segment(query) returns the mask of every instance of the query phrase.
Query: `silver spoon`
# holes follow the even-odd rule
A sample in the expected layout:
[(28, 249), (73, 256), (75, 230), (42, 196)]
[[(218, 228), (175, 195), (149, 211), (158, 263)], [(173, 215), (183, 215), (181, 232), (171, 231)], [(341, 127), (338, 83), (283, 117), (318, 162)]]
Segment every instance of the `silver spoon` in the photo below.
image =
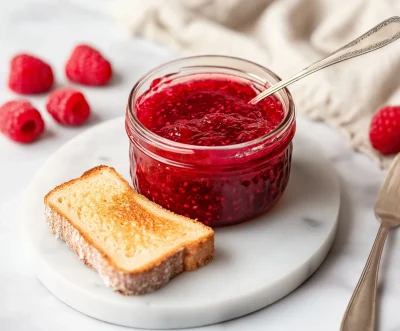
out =
[(400, 17), (394, 16), (382, 22), (361, 36), (334, 52), (330, 55), (312, 64), (308, 67), (288, 78), (272, 86), (256, 96), (256, 97), (249, 101), (250, 104), (255, 104), (265, 98), (285, 87), (315, 72), (332, 65), (349, 59), (354, 57), (359, 56), (385, 46), (400, 38)]
[(390, 168), (386, 179), (379, 193), (375, 208), (375, 215), (381, 224), (376, 239), (372, 248), (363, 272), (355, 289), (344, 315), (341, 326), (341, 331), (374, 331), (376, 326), (376, 316), (377, 294), (378, 275), (380, 260), (386, 238), (389, 230), (400, 225), (400, 153), (395, 158)]

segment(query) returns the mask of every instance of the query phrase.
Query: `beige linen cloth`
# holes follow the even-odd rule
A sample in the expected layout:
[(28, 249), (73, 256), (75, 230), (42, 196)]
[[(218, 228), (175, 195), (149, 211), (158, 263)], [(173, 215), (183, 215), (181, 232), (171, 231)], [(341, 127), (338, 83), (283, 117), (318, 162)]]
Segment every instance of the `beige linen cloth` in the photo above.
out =
[[(271, 69), (282, 78), (289, 76), (342, 46), (388, 17), (400, 14), (400, 0), (118, 0), (113, 2), (112, 12), (129, 33), (149, 39), (175, 49), (186, 55), (211, 54), (221, 54), (240, 57), (254, 61)], [(372, 149), (368, 137), (368, 129), (372, 114), (382, 105), (400, 104), (400, 40), (382, 49), (323, 70), (289, 86), (299, 113), (315, 120), (322, 120), (341, 130), (355, 149), (375, 159), (383, 168), (387, 168), (391, 161), (391, 157), (384, 157)]]

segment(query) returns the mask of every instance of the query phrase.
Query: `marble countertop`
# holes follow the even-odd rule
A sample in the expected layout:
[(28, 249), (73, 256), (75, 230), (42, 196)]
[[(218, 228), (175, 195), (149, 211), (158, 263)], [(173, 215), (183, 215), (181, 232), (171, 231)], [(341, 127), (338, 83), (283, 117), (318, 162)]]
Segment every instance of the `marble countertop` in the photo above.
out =
[[(46, 159), (64, 143), (90, 126), (123, 115), (129, 90), (135, 81), (150, 68), (177, 56), (170, 52), (143, 40), (137, 40), (125, 35), (101, 7), (108, 1), (87, 0), (82, 4), (76, 0), (61, 0), (56, 2), (49, 0), (16, 0), (0, 2), (0, 104), (17, 97), (6, 88), (9, 58), (17, 52), (28, 51), (44, 58), (53, 66), (59, 87), (68, 85), (63, 75), (63, 65), (69, 52), (76, 43), (89, 41), (100, 48), (113, 62), (116, 74), (111, 86), (106, 88), (82, 88), (92, 107), (94, 115), (87, 126), (79, 128), (64, 128), (57, 125), (43, 112), (47, 127), (46, 133), (40, 141), (28, 146), (17, 145), (0, 136), (0, 329), (6, 331), (28, 331), (72, 330), (77, 328), (90, 331), (113, 331), (127, 329), (92, 319), (68, 307), (48, 292), (40, 283), (32, 272), (22, 249), (20, 225), (22, 204), (25, 190), (32, 177)], [(379, 226), (373, 214), (373, 206), (384, 175), (372, 161), (349, 148), (340, 134), (323, 124), (309, 122), (310, 127), (335, 167), (340, 179), (342, 200), (339, 229), (333, 248), (324, 263), (310, 279), (290, 295), (265, 309), (245, 317), (198, 330), (210, 331), (223, 330), (319, 331), (337, 331), (345, 309), (363, 268)], [(381, 265), (380, 281), (379, 330), (392, 331), (400, 329), (400, 283), (397, 278), (400, 273), (400, 231), (393, 231), (389, 236)], [(44, 110), (45, 95), (29, 98), (40, 110)]]

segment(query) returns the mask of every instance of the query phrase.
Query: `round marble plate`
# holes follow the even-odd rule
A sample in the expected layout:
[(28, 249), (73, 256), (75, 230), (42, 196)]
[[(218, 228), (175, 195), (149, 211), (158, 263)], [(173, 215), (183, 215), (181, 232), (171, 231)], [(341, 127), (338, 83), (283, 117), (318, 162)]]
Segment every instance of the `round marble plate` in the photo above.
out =
[(83, 265), (78, 258), (61, 240), (55, 239), (48, 229), (44, 219), (43, 196), (61, 182), (77, 177), (90, 168), (102, 164), (112, 166), (128, 179), (128, 140), (125, 133), (123, 118), (118, 118), (92, 128), (67, 143), (44, 164), (35, 177), (27, 193), (24, 214), (24, 241), (38, 278), (53, 294), (68, 305), (83, 313), (104, 321), (131, 327), (168, 329), (190, 327), (212, 324), (242, 316), (262, 308), (282, 298), (304, 282), (318, 267), (327, 255), (335, 236), (339, 206), (339, 187), (334, 171), (312, 138), (305, 121), (298, 119), (298, 131), (295, 138), (292, 172), (287, 190), (281, 200), (272, 211), (257, 219), (240, 225), (215, 229), (215, 259), (208, 265), (196, 271), (179, 275), (163, 288), (153, 293), (136, 297), (123, 296), (105, 287), (96, 272)]

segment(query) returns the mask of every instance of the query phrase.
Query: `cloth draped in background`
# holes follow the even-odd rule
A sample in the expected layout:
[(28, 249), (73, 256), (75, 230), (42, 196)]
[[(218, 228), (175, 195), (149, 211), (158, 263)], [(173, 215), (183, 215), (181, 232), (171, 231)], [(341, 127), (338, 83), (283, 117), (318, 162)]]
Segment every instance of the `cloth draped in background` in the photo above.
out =
[[(112, 12), (130, 34), (143, 37), (175, 49), (185, 55), (218, 54), (241, 57), (258, 63), (269, 68), (283, 78), (296, 72), (347, 43), (368, 30), (386, 18), (400, 14), (400, 0), (145, 0), (119, 0), (112, 3)], [(400, 105), (400, 40), (377, 51), (350, 60), (325, 69), (289, 86), (299, 113), (315, 120), (321, 120), (334, 126), (344, 133), (353, 147), (376, 160), (383, 168), (387, 168), (393, 157), (383, 157), (371, 147), (368, 137), (368, 131), (371, 117), (378, 107), (385, 105)]]

